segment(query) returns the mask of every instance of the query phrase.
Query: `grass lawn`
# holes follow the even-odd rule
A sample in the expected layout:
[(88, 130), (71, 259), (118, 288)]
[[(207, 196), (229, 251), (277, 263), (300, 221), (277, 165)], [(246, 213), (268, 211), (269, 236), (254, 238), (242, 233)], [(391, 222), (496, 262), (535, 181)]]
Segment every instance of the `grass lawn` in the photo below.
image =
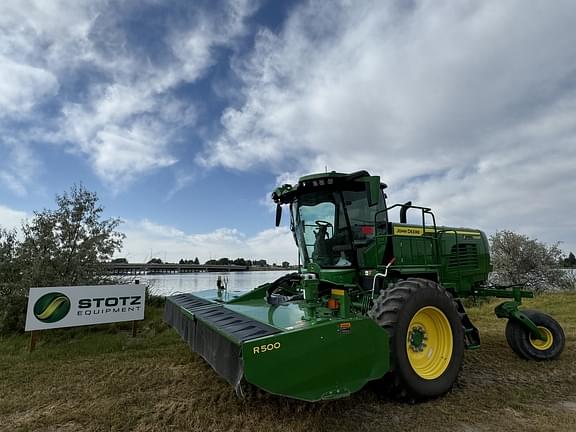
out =
[(182, 342), (174, 331), (160, 323), (161, 310), (151, 309), (138, 337), (132, 339), (128, 325), (120, 333), (106, 326), (41, 333), (36, 352), (28, 353), (29, 335), (0, 339), (0, 430), (13, 431), (185, 431), (351, 431), (355, 430), (404, 431), (576, 431), (576, 293), (544, 295), (525, 302), (525, 307), (542, 310), (554, 316), (564, 328), (567, 340), (565, 349), (559, 360), (545, 363), (528, 362), (517, 357), (508, 347), (504, 335), (505, 321), (497, 319), (492, 312), (496, 302), (469, 309), (469, 315), (481, 332), (482, 349), (465, 353), (465, 362), (457, 386), (445, 397), (414, 405), (398, 403), (377, 393), (371, 385), (347, 399), (311, 404), (260, 393), (247, 402), (237, 400), (234, 390)]

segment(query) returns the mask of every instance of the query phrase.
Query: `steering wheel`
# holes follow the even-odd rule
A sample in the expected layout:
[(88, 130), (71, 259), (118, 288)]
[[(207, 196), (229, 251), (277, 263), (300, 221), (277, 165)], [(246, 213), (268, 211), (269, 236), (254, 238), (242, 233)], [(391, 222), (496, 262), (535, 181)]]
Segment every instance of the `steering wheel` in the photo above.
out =
[(327, 235), (328, 233), (328, 227), (332, 228), (332, 233), (334, 233), (334, 229), (332, 224), (330, 222), (322, 220), (316, 220), (315, 223), (319, 228), (319, 234), (322, 233), (323, 235)]

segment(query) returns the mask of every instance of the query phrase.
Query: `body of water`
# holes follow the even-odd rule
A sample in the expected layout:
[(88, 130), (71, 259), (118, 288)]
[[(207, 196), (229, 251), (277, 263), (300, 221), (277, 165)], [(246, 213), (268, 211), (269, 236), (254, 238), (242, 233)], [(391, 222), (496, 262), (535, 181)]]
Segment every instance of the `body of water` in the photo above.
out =
[(205, 290), (217, 288), (217, 280), (219, 276), (228, 279), (228, 290), (233, 291), (248, 291), (262, 284), (273, 281), (288, 273), (294, 272), (294, 270), (289, 271), (265, 271), (243, 272), (232, 272), (228, 273), (210, 272), (139, 276), (140, 283), (150, 285), (151, 294), (162, 295), (170, 295), (181, 293), (195, 292)]
[[(136, 277), (144, 284), (149, 284), (152, 293), (158, 295), (170, 295), (179, 293), (194, 292), (217, 288), (216, 282), (219, 276), (223, 278), (228, 278), (228, 289), (231, 291), (248, 291), (262, 284), (273, 281), (288, 273), (296, 271), (294, 269), (289, 271), (265, 271), (220, 273), (220, 272), (187, 273), (181, 274), (151, 275), (140, 276)], [(571, 273), (576, 277), (576, 269), (565, 269), (565, 271)]]

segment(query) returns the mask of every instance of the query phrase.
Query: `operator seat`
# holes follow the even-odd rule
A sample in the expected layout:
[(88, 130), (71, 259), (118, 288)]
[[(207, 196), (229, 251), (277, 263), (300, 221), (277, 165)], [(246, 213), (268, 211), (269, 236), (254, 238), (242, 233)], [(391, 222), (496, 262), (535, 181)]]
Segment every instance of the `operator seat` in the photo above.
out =
[(322, 225), (318, 226), (318, 230), (314, 232), (315, 238), (314, 249), (312, 255), (312, 260), (318, 263), (330, 260), (330, 257), (328, 253), (327, 236), (327, 230), (328, 226)]

